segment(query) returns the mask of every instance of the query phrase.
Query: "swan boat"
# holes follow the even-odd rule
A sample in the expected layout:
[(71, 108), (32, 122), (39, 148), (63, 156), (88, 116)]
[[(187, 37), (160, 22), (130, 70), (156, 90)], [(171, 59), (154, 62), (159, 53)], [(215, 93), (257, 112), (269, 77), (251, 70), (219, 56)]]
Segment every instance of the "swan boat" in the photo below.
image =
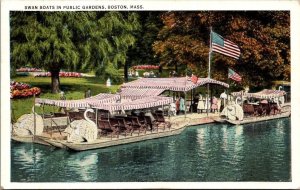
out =
[[(166, 91), (172, 92), (186, 92), (200, 86), (208, 84), (219, 85), (228, 88), (228, 84), (208, 78), (199, 78), (196, 83), (188, 80), (186, 76), (176, 78), (142, 78), (122, 85), (119, 93), (115, 94), (108, 94), (102, 93), (92, 97), (78, 100), (54, 100), (42, 98), (35, 98), (35, 102), (32, 113), (20, 117), (17, 122), (12, 125), (12, 132), (11, 139), (20, 142), (29, 142), (47, 145), (61, 148), (65, 148), (78, 151), (101, 148), (136, 142), (176, 135), (180, 134), (187, 126), (210, 123), (215, 122), (212, 118), (218, 115), (214, 113), (209, 115), (199, 114), (194, 114), (198, 117), (185, 115), (175, 116), (171, 116), (165, 113), (165, 107), (169, 107), (174, 101), (173, 97), (165, 96), (161, 94)], [(71, 109), (69, 110), (83, 108), (84, 110), (74, 111), (66, 112), (66, 114), (56, 113), (38, 115), (35, 111), (36, 105), (41, 106), (53, 106)], [(153, 122), (150, 116), (145, 115), (143, 119), (133, 117), (129, 112), (133, 110), (139, 110), (150, 111), (154, 116)], [(154, 110), (158, 111), (159, 109), (163, 110), (161, 114), (151, 112)], [(127, 116), (121, 115), (127, 112)]]
[[(217, 122), (222, 123), (226, 122), (235, 125), (241, 125), (245, 124), (261, 122), (276, 119), (285, 118), (291, 116), (291, 103), (284, 103), (284, 96), (286, 93), (285, 91), (265, 89), (261, 91), (256, 93), (246, 93), (242, 91), (240, 92), (233, 92), (232, 95), (236, 97), (235, 102), (231, 102), (228, 106), (225, 107), (221, 114), (222, 117), (215, 120)], [(256, 103), (252, 100), (257, 100)], [(253, 101), (250, 102), (249, 99)]]

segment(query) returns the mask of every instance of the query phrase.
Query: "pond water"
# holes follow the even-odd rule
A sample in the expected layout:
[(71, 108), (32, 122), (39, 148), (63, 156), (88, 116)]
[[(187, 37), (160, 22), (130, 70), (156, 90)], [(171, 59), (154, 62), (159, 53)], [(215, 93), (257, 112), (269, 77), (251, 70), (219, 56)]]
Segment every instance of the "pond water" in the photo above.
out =
[(75, 152), (34, 144), (24, 144), (12, 142), (11, 147), (11, 182), (129, 182), (133, 181), (140, 182), (185, 182), (246, 181), (291, 181), (291, 161), (290, 118), (282, 119), (240, 126), (234, 126), (223, 124), (213, 124), (190, 127), (184, 130), (182, 134), (176, 136), (102, 149), (79, 152)]

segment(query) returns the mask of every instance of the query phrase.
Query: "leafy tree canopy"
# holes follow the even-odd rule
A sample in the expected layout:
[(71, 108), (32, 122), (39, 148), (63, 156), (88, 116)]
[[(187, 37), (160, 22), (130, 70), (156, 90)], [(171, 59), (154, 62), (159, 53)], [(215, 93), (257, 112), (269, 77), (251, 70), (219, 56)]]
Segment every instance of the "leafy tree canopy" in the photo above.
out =
[(268, 86), (270, 81), (275, 80), (290, 80), (290, 17), (288, 11), (228, 11), (224, 12), (214, 11), (204, 11), (200, 12), (167, 12), (162, 14), (161, 18), (164, 24), (158, 35), (159, 40), (155, 41), (153, 45), (153, 49), (160, 58), (160, 64), (169, 66), (186, 65), (196, 74), (202, 77), (207, 77), (209, 45), (209, 40), (210, 26), (217, 33), (234, 42), (241, 48), (241, 56), (239, 60), (235, 60), (231, 58), (217, 53), (213, 53), (212, 62), (212, 77), (218, 80), (226, 80), (228, 67), (237, 71), (243, 78), (242, 85), (257, 86)]
[(52, 73), (52, 92), (56, 93), (59, 92), (59, 72), (61, 69), (74, 70), (95, 70), (97, 75), (101, 75), (104, 77), (110, 77), (114, 80), (119, 80), (120, 76), (117, 73), (118, 65), (124, 65), (127, 59), (126, 55), (129, 48), (135, 44), (136, 39), (132, 33), (139, 28), (138, 15), (133, 12), (75, 12), (11, 12), (11, 58), (12, 68), (27, 65), (42, 68)]

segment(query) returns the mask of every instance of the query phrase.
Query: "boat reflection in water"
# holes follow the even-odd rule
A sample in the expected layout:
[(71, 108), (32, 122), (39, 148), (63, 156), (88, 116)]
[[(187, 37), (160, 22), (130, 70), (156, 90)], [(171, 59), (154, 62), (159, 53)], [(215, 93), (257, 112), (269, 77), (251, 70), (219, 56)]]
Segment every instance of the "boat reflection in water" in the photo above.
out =
[(71, 154), (67, 160), (67, 167), (69, 167), (72, 171), (73, 169), (73, 173), (79, 175), (78, 177), (79, 181), (94, 181), (96, 180), (98, 176), (97, 173), (98, 155), (95, 153), (88, 154), (74, 153), (76, 154)]
[(189, 182), (242, 181), (291, 181), (291, 165), (290, 118), (252, 124), (234, 126), (223, 124), (213, 124), (190, 127), (186, 128), (180, 135), (101, 149), (78, 152), (74, 152), (58, 149), (53, 150), (49, 147), (40, 145), (12, 143), (11, 180), (15, 182), (109, 182), (165, 182), (180, 181)]

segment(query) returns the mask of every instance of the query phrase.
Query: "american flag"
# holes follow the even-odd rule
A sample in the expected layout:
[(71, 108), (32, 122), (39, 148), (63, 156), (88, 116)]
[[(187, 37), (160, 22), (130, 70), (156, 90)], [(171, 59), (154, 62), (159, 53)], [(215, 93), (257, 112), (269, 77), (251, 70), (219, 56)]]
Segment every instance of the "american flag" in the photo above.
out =
[(234, 71), (233, 70), (229, 68), (228, 71), (228, 78), (230, 78), (235, 81), (240, 82), (242, 79), (242, 77)]
[(195, 85), (197, 83), (198, 79), (198, 77), (197, 76), (192, 74), (191, 79), (191, 80)]
[(212, 51), (220, 53), (224, 55), (229, 56), (233, 58), (238, 59), (240, 55), (240, 50), (238, 46), (234, 43), (228, 40), (223, 38), (223, 37), (218, 34), (214, 32), (211, 32), (212, 47)]
[(193, 82), (195, 85), (197, 83), (198, 79), (198, 77), (196, 75), (192, 74), (192, 76), (187, 78), (187, 80)]

